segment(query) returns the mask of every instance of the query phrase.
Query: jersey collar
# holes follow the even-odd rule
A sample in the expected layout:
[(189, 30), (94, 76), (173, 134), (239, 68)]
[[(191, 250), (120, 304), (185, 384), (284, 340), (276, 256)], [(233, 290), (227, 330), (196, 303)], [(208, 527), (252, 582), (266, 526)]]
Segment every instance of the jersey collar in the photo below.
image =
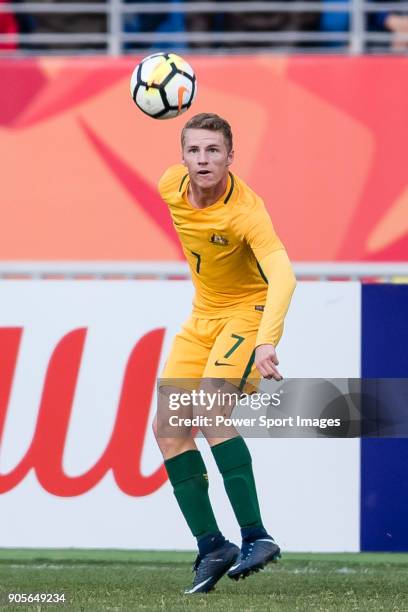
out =
[[(225, 205), (231, 201), (233, 195), (236, 190), (236, 181), (234, 176), (229, 170), (228, 175), (227, 187), (225, 191), (221, 198), (215, 202), (210, 206), (203, 209), (193, 209), (196, 210), (205, 210), (221, 203)], [(180, 195), (187, 204), (188, 202), (187, 191), (190, 180), (187, 172), (182, 178), (179, 186), (179, 190)]]

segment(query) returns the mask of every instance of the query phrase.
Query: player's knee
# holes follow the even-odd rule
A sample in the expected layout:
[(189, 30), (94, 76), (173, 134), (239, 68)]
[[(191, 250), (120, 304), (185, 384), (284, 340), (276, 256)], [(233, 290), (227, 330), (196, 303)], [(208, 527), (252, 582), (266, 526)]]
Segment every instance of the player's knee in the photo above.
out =
[[(152, 429), (155, 437), (158, 442), (163, 438), (174, 438), (175, 436), (174, 429), (171, 425), (168, 419), (159, 410), (156, 414), (152, 423)], [(182, 434), (179, 434), (180, 437), (183, 437)]]
[(158, 435), (157, 441), (159, 448), (165, 460), (175, 456), (176, 456), (188, 450), (196, 449), (194, 441), (192, 437), (181, 438), (162, 438)]
[(157, 413), (156, 414), (152, 423), (152, 429), (159, 448), (164, 457), (167, 458), (181, 453), (190, 448), (195, 444), (190, 429), (186, 429), (183, 436), (180, 432), (176, 437), (173, 432), (166, 429), (166, 425)]
[(152, 427), (153, 433), (157, 441), (158, 437), (158, 427), (157, 414), (156, 414), (152, 423)]

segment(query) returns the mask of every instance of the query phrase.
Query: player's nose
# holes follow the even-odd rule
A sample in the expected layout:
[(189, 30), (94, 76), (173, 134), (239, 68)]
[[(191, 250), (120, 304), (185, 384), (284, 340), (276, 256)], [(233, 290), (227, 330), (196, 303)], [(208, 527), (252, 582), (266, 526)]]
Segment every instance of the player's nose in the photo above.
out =
[(205, 151), (200, 151), (199, 154), (198, 159), (198, 163), (201, 164), (207, 164), (208, 162), (207, 155)]

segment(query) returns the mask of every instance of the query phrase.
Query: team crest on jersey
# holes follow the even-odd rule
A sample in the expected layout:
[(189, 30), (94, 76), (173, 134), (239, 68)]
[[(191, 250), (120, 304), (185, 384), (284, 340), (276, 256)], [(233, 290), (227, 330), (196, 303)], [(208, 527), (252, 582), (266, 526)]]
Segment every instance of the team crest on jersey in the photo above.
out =
[(228, 238), (219, 234), (213, 233), (210, 238), (210, 242), (213, 244), (221, 246), (226, 246), (230, 243), (229, 242)]

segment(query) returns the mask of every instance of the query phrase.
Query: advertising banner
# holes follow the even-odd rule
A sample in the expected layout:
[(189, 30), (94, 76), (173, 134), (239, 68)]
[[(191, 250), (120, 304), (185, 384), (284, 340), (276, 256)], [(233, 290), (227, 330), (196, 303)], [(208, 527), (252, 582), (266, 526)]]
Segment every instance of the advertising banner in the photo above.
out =
[(167, 121), (152, 120), (137, 109), (129, 94), (130, 75), (140, 58), (47, 58), (3, 60), (0, 65), (1, 84), (0, 125), (1, 193), (0, 260), (110, 260), (181, 261), (182, 253), (167, 210), (157, 193), (157, 181), (167, 167), (180, 161), (180, 132), (185, 122), (197, 112), (217, 112), (232, 124), (235, 146), (235, 161), (231, 169), (263, 198), (279, 234), (294, 261), (405, 261), (408, 243), (406, 167), (400, 160), (407, 158), (408, 128), (408, 88), (400, 88), (406, 77), (406, 59), (402, 57), (308, 57), (259, 55), (244, 57), (194, 57), (188, 58), (197, 74), (198, 94), (193, 106), (181, 117)]
[[(175, 502), (151, 428), (156, 402), (156, 379), (162, 369), (172, 338), (191, 310), (192, 286), (188, 281), (1, 281), (2, 306), (0, 316), (0, 507), (6, 529), (1, 531), (1, 547), (78, 547), (150, 549), (191, 549), (194, 543)], [(359, 439), (249, 438), (264, 521), (286, 550), (359, 550), (360, 458)], [(360, 373), (360, 285), (356, 283), (300, 283), (287, 319), (287, 330), (278, 349), (282, 372), (288, 377), (358, 377)], [(210, 493), (220, 526), (231, 539), (237, 539), (239, 533), (220, 478), (204, 440), (198, 439), (209, 471)]]

